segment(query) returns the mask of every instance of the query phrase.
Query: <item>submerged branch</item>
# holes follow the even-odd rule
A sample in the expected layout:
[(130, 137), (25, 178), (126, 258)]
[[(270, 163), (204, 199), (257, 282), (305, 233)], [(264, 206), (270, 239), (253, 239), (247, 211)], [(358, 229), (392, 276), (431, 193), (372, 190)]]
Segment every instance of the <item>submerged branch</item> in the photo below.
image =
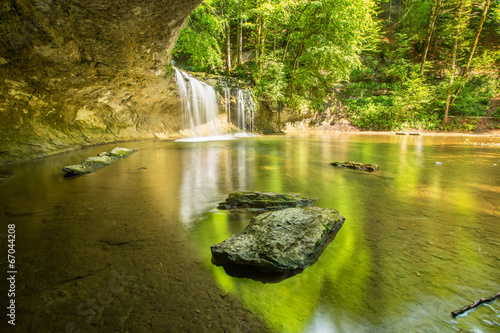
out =
[(451, 312), (451, 317), (455, 318), (460, 315), (483, 304), (491, 302), (498, 298), (500, 298), (500, 293), (497, 293), (497, 294), (491, 297), (480, 299), (478, 300), (474, 303), (466, 306), (458, 310)]

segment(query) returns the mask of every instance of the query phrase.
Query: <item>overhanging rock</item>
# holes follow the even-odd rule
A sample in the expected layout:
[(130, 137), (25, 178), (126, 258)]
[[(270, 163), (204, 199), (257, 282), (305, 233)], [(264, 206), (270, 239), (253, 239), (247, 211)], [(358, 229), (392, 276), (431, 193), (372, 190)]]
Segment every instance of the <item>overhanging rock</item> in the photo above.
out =
[(263, 213), (253, 218), (248, 225), (241, 233), (234, 235), (220, 243), (211, 246), (213, 264), (219, 265), (238, 265), (257, 268), (264, 272), (277, 273), (282, 273), (293, 270), (301, 270), (315, 262), (328, 243), (333, 239), (343, 224), (345, 219), (337, 210), (317, 207), (306, 207), (302, 208), (290, 208), (282, 210)]

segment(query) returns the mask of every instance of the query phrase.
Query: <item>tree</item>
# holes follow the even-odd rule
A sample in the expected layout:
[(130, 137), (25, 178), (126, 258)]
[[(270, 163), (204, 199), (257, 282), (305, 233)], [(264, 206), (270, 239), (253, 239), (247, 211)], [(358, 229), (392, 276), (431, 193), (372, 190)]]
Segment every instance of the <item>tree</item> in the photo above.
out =
[(420, 72), (420, 76), (424, 74), (425, 67), (425, 63), (426, 61), (434, 30), (439, 13), (442, 4), (442, 0), (436, 0), (432, 17), (431, 18), (429, 25), (424, 53), (422, 57)]
[(458, 47), (460, 40), (461, 32), (465, 27), (468, 21), (468, 20), (464, 21), (462, 18), (465, 16), (463, 15), (464, 9), (464, 0), (458, 0), (458, 12), (456, 28), (456, 32), (454, 41), (452, 61), (450, 76), (450, 81), (447, 93), (446, 103), (444, 117), (444, 123), (446, 123), (448, 119), (448, 115), (451, 102), (451, 95), (453, 87), (455, 76), (457, 55), (458, 53)]
[[(469, 54), (468, 60), (464, 69), (461, 75), (462, 79), (462, 82), (455, 92), (453, 100), (450, 102), (452, 103), (455, 101), (458, 95), (463, 88), (465, 83), (465, 79), (466, 79), (478, 44), (479, 39), (488, 11), (491, 2), (490, 0), (486, 0), (483, 5), (483, 8), (481, 18), (475, 33), (475, 36)], [(446, 119), (447, 114), (445, 116), (445, 123)]]
[(210, 71), (222, 67), (222, 54), (220, 45), (224, 35), (224, 22), (216, 13), (211, 5), (211, 1), (206, 1), (194, 10), (188, 18), (180, 34), (176, 45), (173, 52), (174, 58), (179, 58), (186, 57), (194, 70), (203, 71)]

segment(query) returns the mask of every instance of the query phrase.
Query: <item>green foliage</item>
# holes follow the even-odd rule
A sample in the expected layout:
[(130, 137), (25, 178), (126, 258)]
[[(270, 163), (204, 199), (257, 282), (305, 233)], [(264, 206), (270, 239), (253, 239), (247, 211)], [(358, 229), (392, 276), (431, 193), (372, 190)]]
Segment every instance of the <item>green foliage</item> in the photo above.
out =
[(305, 99), (310, 101), (312, 107), (320, 105), (333, 85), (342, 80), (347, 80), (352, 70), (360, 66), (359, 56), (368, 31), (373, 27), (373, 3), (369, 1), (361, 1), (326, 0), (322, 1), (299, 1), (294, 9), (295, 14), (287, 28), (291, 32), (288, 37), (289, 45), (285, 59), (285, 69), (289, 83), (288, 97), (292, 100)]
[[(480, 40), (467, 76), (460, 75), (468, 65), (468, 60), (483, 11), (482, 0), (411, 0), (396, 2), (365, 0), (283, 0), (260, 0), (248, 1), (226, 0), (210, 0), (193, 12), (181, 33), (175, 52), (177, 59), (184, 60), (195, 70), (221, 70), (229, 58), (224, 53), (229, 45), (232, 66), (230, 70), (232, 75), (254, 81), (254, 94), (266, 101), (271, 111), (275, 111), (286, 105), (300, 112), (311, 110), (322, 111), (329, 96), (342, 84), (343, 101), (348, 106), (354, 125), (378, 130), (437, 129), (443, 119), (448, 94), (451, 102), (449, 116), (484, 116), (492, 98), (500, 92), (498, 70), (500, 55), (498, 48), (500, 37), (493, 32), (500, 31), (500, 4), (493, 2), (486, 22), (489, 32), (487, 39)], [(243, 65), (235, 67), (235, 55), (241, 46), (246, 57)], [(435, 8), (440, 8), (429, 45), (427, 39)], [(429, 48), (426, 58), (424, 75), (420, 77), (420, 63), (427, 43)], [(469, 129), (475, 125), (468, 123), (453, 128)], [(226, 33), (230, 33), (231, 38), (227, 46)], [(242, 39), (236, 38), (239, 31), (243, 31)]]
[(414, 73), (405, 79), (401, 85), (395, 84), (388, 85), (390, 94), (379, 96), (371, 96), (354, 98), (345, 102), (350, 108), (353, 118), (353, 123), (357, 126), (377, 130), (387, 130), (392, 131), (397, 130), (420, 129), (430, 130), (435, 129), (439, 121), (439, 117), (432, 107), (438, 91), (435, 87), (425, 82), (423, 78)]
[(498, 79), (492, 76), (486, 75), (474, 77), (465, 84), (461, 92), (457, 97), (452, 109), (452, 114), (462, 116), (484, 116), (489, 106), (490, 101), (496, 94), (500, 93), (500, 83)]
[(264, 59), (262, 71), (259, 72), (255, 79), (256, 85), (255, 89), (258, 95), (262, 96), (271, 102), (271, 107), (276, 108), (278, 102), (283, 102), (285, 97), (285, 93), (287, 85), (284, 70), (284, 65), (277, 56), (276, 54), (268, 54)]
[(176, 45), (172, 55), (176, 58), (186, 58), (189, 65), (196, 71), (205, 71), (209, 72), (215, 70), (220, 70), (222, 67), (222, 54), (220, 45), (224, 32), (222, 20), (213, 14), (213, 10), (206, 1), (204, 5), (200, 6), (192, 12), (180, 34)]
[(439, 128), (440, 130), (445, 131), (454, 131), (469, 132), (474, 131), (477, 129), (478, 123), (478, 119), (476, 118), (452, 118), (452, 120), (445, 124), (441, 124)]

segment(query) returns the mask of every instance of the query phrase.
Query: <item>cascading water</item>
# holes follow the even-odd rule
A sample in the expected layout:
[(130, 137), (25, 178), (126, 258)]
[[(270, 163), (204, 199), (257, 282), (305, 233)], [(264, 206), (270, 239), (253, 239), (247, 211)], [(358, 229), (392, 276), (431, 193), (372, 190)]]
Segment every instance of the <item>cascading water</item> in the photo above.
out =
[(174, 67), (176, 81), (179, 91), (182, 109), (185, 116), (185, 128), (190, 131), (189, 136), (213, 136), (222, 134), (216, 123), (219, 113), (219, 109), (215, 92), (211, 86), (196, 79), (181, 71)]
[(230, 89), (229, 87), (225, 87), (224, 90), (224, 91), (225, 111), (227, 116), (227, 120), (229, 124), (231, 121), (231, 114), (230, 110), (231, 98), (231, 94)]
[(251, 93), (247, 90), (238, 89), (236, 96), (237, 107), (236, 122), (237, 126), (246, 134), (247, 128), (252, 133), (253, 127), (254, 109), (253, 105), (254, 105)]
[(245, 102), (243, 90), (239, 89), (238, 88), (237, 95), (237, 126), (244, 132), (246, 132), (245, 115)]
[[(182, 141), (196, 141), (205, 140), (222, 139), (221, 134), (219, 114), (219, 106), (215, 91), (211, 86), (192, 77), (183, 71), (173, 67), (175, 73), (175, 77), (180, 96), (181, 106), (184, 116), (184, 123), (185, 129), (181, 133), (193, 139), (182, 139)], [(230, 87), (224, 87), (224, 106), (228, 123), (233, 123), (242, 131), (234, 135), (241, 136), (253, 136), (250, 134), (253, 130), (254, 106), (253, 98), (249, 90), (245, 89), (237, 89), (234, 95), (236, 106), (236, 112), (231, 113), (231, 108), (232, 96)]]

